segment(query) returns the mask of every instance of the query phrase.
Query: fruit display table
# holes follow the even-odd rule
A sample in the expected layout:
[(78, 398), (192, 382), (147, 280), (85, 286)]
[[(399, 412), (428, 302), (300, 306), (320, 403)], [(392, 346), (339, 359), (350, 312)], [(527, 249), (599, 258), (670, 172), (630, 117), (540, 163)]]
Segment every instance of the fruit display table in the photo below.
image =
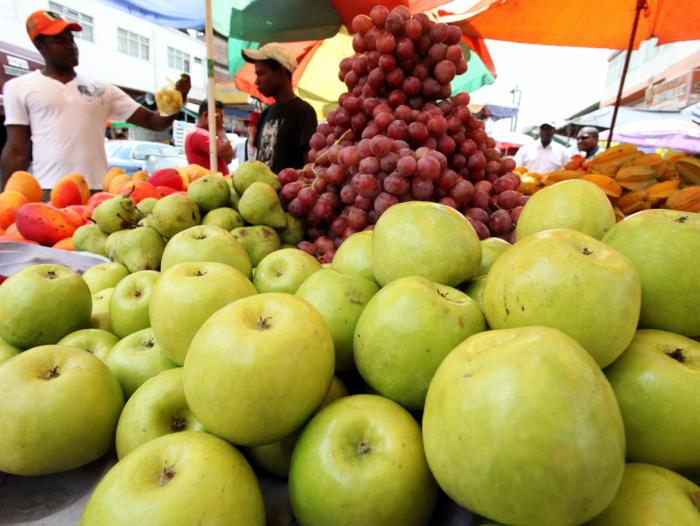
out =
[[(116, 462), (116, 456), (109, 454), (79, 469), (53, 475), (36, 477), (22, 477), (0, 473), (0, 525), (29, 525), (72, 526), (78, 524), (83, 508), (94, 487), (102, 477)], [(298, 524), (291, 513), (286, 481), (260, 471), (256, 470), (265, 501), (267, 525), (272, 526), (294, 526)], [(430, 526), (476, 526), (482, 522), (478, 517), (453, 503), (445, 495), (441, 494)]]

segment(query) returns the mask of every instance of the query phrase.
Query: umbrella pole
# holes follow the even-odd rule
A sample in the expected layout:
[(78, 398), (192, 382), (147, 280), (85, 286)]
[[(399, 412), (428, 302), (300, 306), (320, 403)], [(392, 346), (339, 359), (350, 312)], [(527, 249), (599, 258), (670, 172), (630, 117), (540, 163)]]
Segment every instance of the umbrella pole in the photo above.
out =
[(214, 65), (215, 61), (214, 54), (214, 38), (213, 33), (211, 0), (205, 0), (205, 36), (207, 55), (207, 102), (210, 156), (210, 171), (215, 174), (218, 170), (217, 157), (217, 144), (215, 88), (214, 71)]
[(624, 65), (612, 116), (611, 124), (607, 141), (606, 148), (609, 148), (613, 137), (613, 133), (616, 122), (618, 112), (622, 97), (624, 85), (630, 62), (639, 21), (641, 11), (647, 7), (647, 0), (636, 0), (635, 15), (633, 26), (629, 41)]

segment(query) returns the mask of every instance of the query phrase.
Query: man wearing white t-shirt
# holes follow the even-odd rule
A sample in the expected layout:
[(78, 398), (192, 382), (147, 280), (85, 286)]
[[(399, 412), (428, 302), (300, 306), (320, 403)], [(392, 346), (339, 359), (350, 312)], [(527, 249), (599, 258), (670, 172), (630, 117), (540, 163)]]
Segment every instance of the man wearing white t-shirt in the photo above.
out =
[(552, 140), (554, 135), (555, 129), (550, 123), (543, 123), (539, 129), (539, 140), (522, 146), (517, 152), (515, 156), (515, 161), (518, 166), (524, 166), (529, 172), (545, 173), (560, 169), (569, 159), (566, 148)]
[[(49, 189), (65, 175), (74, 172), (83, 174), (92, 189), (98, 189), (107, 170), (107, 163), (104, 140), (107, 119), (113, 115), (138, 126), (154, 130), (165, 130), (177, 116), (164, 117), (141, 106), (120, 89), (109, 84), (87, 80), (76, 73), (75, 68), (78, 64), (78, 49), (71, 32), (83, 30), (79, 24), (67, 22), (51, 11), (36, 11), (29, 16), (26, 24), (27, 32), (45, 61), (45, 68), (13, 79), (6, 83), (3, 90), (7, 139), (0, 161), (0, 168), (3, 186), (12, 173), (18, 170), (27, 170), (31, 162), (33, 175), (44, 189)], [(182, 77), (176, 85), (185, 101), (190, 88), (189, 78)]]

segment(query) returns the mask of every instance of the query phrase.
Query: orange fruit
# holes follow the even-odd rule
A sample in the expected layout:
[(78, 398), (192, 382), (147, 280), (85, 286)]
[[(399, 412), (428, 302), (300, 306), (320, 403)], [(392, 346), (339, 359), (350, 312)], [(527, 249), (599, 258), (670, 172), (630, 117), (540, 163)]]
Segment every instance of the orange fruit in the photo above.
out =
[(117, 167), (109, 169), (108, 171), (103, 179), (102, 188), (104, 191), (108, 191), (111, 182), (116, 176), (124, 173), (122, 169)]
[(81, 190), (77, 182), (64, 176), (52, 189), (50, 196), (50, 203), (57, 208), (61, 208), (72, 205), (77, 205), (82, 204), (82, 195)]
[(10, 224), (5, 230), (4, 236), (13, 239), (19, 240), (23, 240), (25, 239), (20, 233), (15, 223)]
[(72, 241), (72, 237), (62, 239), (53, 245), (53, 248), (66, 250), (71, 251), (75, 249)]
[(82, 199), (82, 204), (86, 203), (90, 196), (90, 189), (88, 184), (85, 179), (81, 174), (76, 173), (67, 174), (63, 179), (71, 180), (75, 182), (79, 188)]
[(22, 194), (16, 191), (8, 190), (0, 194), (0, 228), (5, 229), (9, 226), (14, 223), (17, 209), (28, 202), (28, 199)]
[(29, 173), (25, 171), (16, 171), (10, 177), (5, 187), (5, 191), (11, 190), (18, 192), (26, 197), (31, 202), (41, 202), (42, 198), (42, 190), (40, 185), (36, 179)]
[(139, 170), (134, 173), (132, 177), (134, 181), (147, 181), (149, 177), (148, 173), (142, 170)]
[(123, 185), (132, 180), (127, 174), (118, 174), (113, 178), (111, 182), (108, 190), (110, 193), (117, 194)]

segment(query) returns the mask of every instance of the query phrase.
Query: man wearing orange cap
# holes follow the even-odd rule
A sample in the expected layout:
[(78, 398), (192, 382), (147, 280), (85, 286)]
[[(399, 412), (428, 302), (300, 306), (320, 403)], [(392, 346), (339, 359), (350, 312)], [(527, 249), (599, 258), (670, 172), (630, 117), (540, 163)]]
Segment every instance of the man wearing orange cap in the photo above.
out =
[(242, 53), (245, 60), (254, 63), (256, 75), (256, 86), (263, 95), (274, 99), (275, 103), (262, 112), (255, 136), (254, 145), (257, 151), (257, 160), (264, 162), (276, 173), (287, 167), (300, 168), (304, 165), (309, 146), (309, 141), (317, 126), (316, 113), (310, 105), (295, 95), (292, 86), (292, 74), (298, 65), (295, 57), (284, 47), (278, 44), (267, 44), (257, 49), (244, 49)]
[[(88, 80), (75, 73), (79, 54), (72, 32), (83, 30), (80, 25), (63, 20), (59, 15), (50, 11), (36, 11), (29, 16), (26, 23), (27, 33), (44, 59), (46, 65), (41, 69), (11, 80), (5, 84), (3, 92), (6, 118), (7, 140), (0, 161), (0, 168), (3, 184), (14, 171), (27, 170), (32, 163), (32, 172), (43, 188), (48, 189), (69, 172), (77, 172), (84, 176), (92, 188), (99, 188), (107, 169), (104, 136), (108, 117), (117, 116), (133, 124), (153, 130), (165, 130), (177, 116), (164, 117), (141, 106), (120, 89), (112, 85)], [(185, 101), (190, 88), (189, 78), (182, 77), (176, 85)]]

